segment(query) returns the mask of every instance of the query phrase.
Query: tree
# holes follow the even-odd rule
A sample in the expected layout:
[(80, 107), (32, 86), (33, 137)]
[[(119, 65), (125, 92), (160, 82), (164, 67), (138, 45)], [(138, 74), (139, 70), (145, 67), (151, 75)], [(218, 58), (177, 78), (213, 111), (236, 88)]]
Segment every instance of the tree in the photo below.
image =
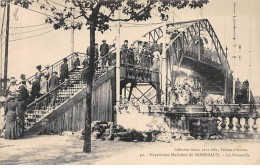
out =
[[(208, 3), (208, 0), (62, 0), (64, 5), (59, 4), (51, 0), (8, 0), (15, 4), (21, 6), (25, 8), (29, 8), (34, 3), (41, 3), (40, 9), (49, 10), (53, 13), (53, 17), (47, 16), (46, 22), (54, 25), (54, 29), (58, 29), (62, 28), (66, 29), (82, 29), (83, 23), (85, 24), (86, 28), (90, 30), (90, 51), (91, 53), (90, 58), (89, 77), (87, 83), (87, 96), (86, 100), (87, 108), (85, 128), (85, 135), (83, 152), (91, 152), (91, 132), (90, 128), (91, 122), (91, 110), (92, 88), (92, 84), (94, 71), (95, 41), (95, 32), (99, 31), (103, 32), (109, 29), (109, 22), (114, 21), (125, 21), (123, 22), (132, 21), (144, 21), (152, 18), (151, 13), (152, 10), (156, 10), (159, 12), (162, 19), (168, 19), (167, 11), (171, 8), (181, 9), (186, 7), (195, 8), (199, 7), (200, 9), (203, 5)], [(76, 24), (72, 25), (71, 23), (66, 22), (66, 20), (73, 17)], [(120, 10), (121, 18), (115, 18), (114, 14)], [(63, 10), (59, 10), (56, 5), (63, 6)], [(73, 15), (73, 10), (78, 11)], [(83, 21), (79, 20), (83, 18)]]

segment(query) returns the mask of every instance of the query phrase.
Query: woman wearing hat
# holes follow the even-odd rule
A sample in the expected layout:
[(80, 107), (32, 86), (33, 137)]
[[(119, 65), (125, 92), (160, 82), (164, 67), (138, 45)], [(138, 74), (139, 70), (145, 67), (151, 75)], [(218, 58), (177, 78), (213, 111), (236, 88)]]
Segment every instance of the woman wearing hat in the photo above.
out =
[(15, 95), (9, 95), (8, 98), (7, 103), (6, 101), (5, 114), (6, 124), (4, 136), (5, 139), (17, 139), (19, 137), (19, 133), (18, 122), (17, 123), (18, 117), (18, 113), (17, 102), (15, 100)]
[(18, 89), (18, 87), (16, 83), (18, 81), (14, 78), (11, 78), (10, 80), (10, 84), (8, 88), (8, 95), (11, 94), (15, 94), (17, 89)]
[(39, 71), (37, 73), (36, 71), (35, 78), (38, 79), (40, 82), (41, 76), (43, 76), (43, 73), (41, 71), (41, 67), (42, 69), (41, 65), (39, 65), (35, 68)]

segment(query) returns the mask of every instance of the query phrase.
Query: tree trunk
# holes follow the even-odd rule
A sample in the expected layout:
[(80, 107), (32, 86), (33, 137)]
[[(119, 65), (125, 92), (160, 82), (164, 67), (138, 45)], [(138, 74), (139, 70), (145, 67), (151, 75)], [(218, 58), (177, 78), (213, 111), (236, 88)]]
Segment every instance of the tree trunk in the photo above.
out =
[(91, 23), (90, 26), (90, 53), (89, 67), (87, 75), (88, 75), (87, 82), (87, 86), (86, 101), (86, 105), (85, 124), (85, 130), (84, 143), (83, 152), (90, 153), (91, 151), (91, 124), (92, 120), (91, 116), (92, 112), (91, 106), (92, 100), (92, 83), (95, 70), (94, 62), (95, 52), (95, 28), (94, 23)]

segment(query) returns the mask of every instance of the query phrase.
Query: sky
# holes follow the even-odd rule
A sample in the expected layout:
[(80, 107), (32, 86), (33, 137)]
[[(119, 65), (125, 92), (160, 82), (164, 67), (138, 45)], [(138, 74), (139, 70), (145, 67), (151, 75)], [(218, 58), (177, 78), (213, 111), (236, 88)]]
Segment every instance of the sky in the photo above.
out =
[[(260, 43), (260, 32), (257, 27), (260, 27), (260, 0), (236, 0), (236, 13), (237, 17), (236, 26), (236, 32), (237, 44), (241, 46), (241, 60), (236, 59), (236, 65), (234, 68), (232, 56), (234, 52), (233, 45), (233, 0), (210, 0), (210, 2), (201, 9), (193, 9), (187, 8), (179, 10), (175, 9), (169, 11), (169, 21), (177, 22), (205, 18), (209, 20), (220, 40), (223, 48), (228, 47), (228, 57), (231, 67), (235, 72), (235, 76), (243, 80), (249, 79), (250, 22), (250, 16), (251, 18), (251, 57), (252, 63), (250, 84), (254, 95), (260, 95), (260, 87), (258, 87), (260, 82), (260, 50), (258, 46)], [(34, 27), (28, 27), (29, 26), (43, 24), (47, 16), (12, 5), (11, 4), (10, 25), (9, 62), (8, 77), (14, 76), (18, 79), (22, 72), (28, 77), (32, 75), (36, 72), (36, 66), (40, 64), (43, 65), (52, 64), (70, 54), (72, 50), (71, 34), (71, 30), (53, 30), (51, 25), (46, 24)], [(121, 43), (127, 38), (130, 42), (138, 39), (147, 32), (161, 25), (161, 21), (157, 12), (153, 11), (152, 18), (144, 22), (138, 22), (138, 24), (145, 24), (147, 25), (136, 27), (128, 27), (133, 26), (134, 22), (123, 23), (120, 32), (120, 39)], [(89, 44), (89, 31), (83, 27), (83, 30), (75, 30), (74, 51), (86, 53), (86, 49)], [(111, 30), (107, 31), (103, 34), (99, 32), (96, 33), (96, 40), (99, 44), (103, 39), (107, 39), (108, 43), (112, 43), (116, 33), (115, 23), (111, 23)], [(32, 9), (44, 13), (44, 11), (39, 9), (39, 5), (35, 4)], [(2, 24), (3, 8), (0, 9), (1, 23)], [(159, 23), (152, 26), (148, 26), (150, 23)], [(235, 52), (239, 54), (238, 45)], [(58, 0), (54, 2), (62, 2), (62, 0)], [(26, 27), (28, 28), (16, 28), (18, 27)], [(28, 38), (26, 39), (18, 40), (22, 38)], [(36, 36), (31, 38), (26, 37)], [(0, 68), (3, 70), (3, 66)]]

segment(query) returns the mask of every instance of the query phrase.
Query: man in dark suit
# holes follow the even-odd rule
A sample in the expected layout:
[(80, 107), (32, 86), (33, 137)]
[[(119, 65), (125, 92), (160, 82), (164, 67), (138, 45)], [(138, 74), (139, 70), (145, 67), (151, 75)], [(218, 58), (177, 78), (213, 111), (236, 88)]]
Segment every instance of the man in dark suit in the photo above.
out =
[(31, 94), (30, 103), (34, 101), (35, 99), (40, 97), (40, 93), (39, 95), (40, 89), (40, 83), (39, 79), (36, 79), (32, 84)]
[(106, 42), (106, 40), (102, 40), (103, 44), (101, 44), (100, 49), (100, 56), (102, 56), (106, 55), (109, 51), (109, 46)]
[(61, 82), (64, 82), (66, 78), (67, 80), (69, 78), (69, 75), (68, 77), (69, 73), (67, 61), (68, 61), (67, 58), (64, 58), (63, 61), (64, 62), (61, 66), (60, 71), (60, 76)]
[(54, 71), (51, 76), (49, 80), (49, 89), (51, 92), (52, 90), (51, 97), (52, 97), (51, 100), (51, 106), (53, 107), (55, 105), (55, 101), (57, 96), (57, 90), (52, 91), (54, 89), (59, 85), (59, 81), (57, 76), (57, 72), (55, 71)]
[(20, 137), (23, 137), (24, 135), (25, 118), (25, 112), (27, 108), (27, 104), (29, 99), (29, 94), (26, 87), (26, 82), (27, 81), (23, 80), (20, 85), (17, 91), (17, 96), (16, 100), (18, 108), (18, 118), (19, 118), (18, 122), (19, 126)]
[[(64, 63), (61, 65), (60, 72), (60, 78), (62, 84), (65, 80), (65, 79), (69, 79), (69, 71), (67, 61), (68, 61), (67, 58), (65, 58), (63, 59)], [(66, 91), (68, 84), (69, 86), (69, 81), (68, 81), (64, 83), (64, 88)]]
[(130, 58), (129, 60), (127, 56), (128, 56), (128, 40), (125, 40), (123, 45), (121, 47), (121, 62), (124, 63), (129, 63)]
[(106, 40), (102, 40), (103, 44), (101, 44), (100, 49), (100, 55), (102, 59), (102, 69), (104, 67), (107, 61), (109, 61), (109, 59), (110, 58), (106, 57), (103, 56), (107, 56), (106, 55), (109, 51), (109, 46), (106, 42)]

